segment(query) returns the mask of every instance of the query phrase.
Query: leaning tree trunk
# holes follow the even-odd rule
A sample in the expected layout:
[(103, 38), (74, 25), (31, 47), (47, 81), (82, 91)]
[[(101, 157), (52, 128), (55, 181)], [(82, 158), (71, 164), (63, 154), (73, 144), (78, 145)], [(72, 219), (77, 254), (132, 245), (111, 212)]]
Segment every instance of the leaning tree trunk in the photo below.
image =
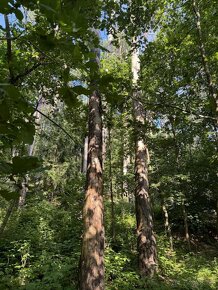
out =
[(17, 203), (17, 200), (14, 200), (10, 201), (10, 202), (9, 206), (7, 210), (4, 218), (1, 225), (0, 226), (0, 238), (1, 238), (3, 233), (10, 218), (15, 207)]
[(80, 265), (80, 290), (104, 290), (104, 233), (103, 212), (103, 202), (102, 191), (103, 187), (102, 172), (102, 120), (101, 97), (97, 90), (93, 90), (93, 94), (90, 96), (89, 103), (89, 129), (88, 148), (87, 179), (85, 201), (83, 212), (83, 221), (84, 227)]
[(136, 183), (135, 196), (136, 213), (137, 229), (137, 244), (139, 259), (139, 271), (142, 276), (152, 276), (156, 272), (157, 266), (157, 260), (156, 241), (153, 230), (153, 222), (151, 206), (149, 195), (148, 172), (148, 167), (147, 163), (148, 155), (148, 151), (143, 137), (144, 137), (140, 129), (144, 126), (145, 122), (145, 117), (143, 105), (140, 101), (140, 91), (137, 87), (139, 68), (140, 70), (140, 64), (138, 54), (135, 49), (132, 55), (133, 90), (133, 111), (135, 122), (136, 149), (135, 156), (135, 179)]

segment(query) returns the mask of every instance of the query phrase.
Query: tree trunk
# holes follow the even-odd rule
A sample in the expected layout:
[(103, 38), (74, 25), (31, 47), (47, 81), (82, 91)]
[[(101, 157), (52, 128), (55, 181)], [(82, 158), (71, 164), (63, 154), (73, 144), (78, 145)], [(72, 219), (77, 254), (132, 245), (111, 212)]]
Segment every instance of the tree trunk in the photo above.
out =
[(111, 140), (111, 128), (109, 128), (108, 131), (108, 146), (109, 164), (109, 186), (110, 190), (111, 206), (111, 228), (112, 240), (115, 240), (115, 222), (114, 205), (114, 200), (113, 189), (112, 172), (112, 157)]
[(87, 164), (88, 150), (88, 137), (89, 136), (85, 137), (84, 143), (84, 147), (83, 162), (83, 168), (82, 172), (85, 173), (86, 173), (87, 169)]
[(215, 127), (217, 128), (218, 124), (218, 95), (217, 93), (215, 84), (213, 82), (211, 73), (207, 58), (207, 55), (203, 38), (203, 36), (201, 24), (201, 16), (197, 1), (198, 0), (193, 0), (192, 3), (193, 10), (195, 15), (197, 34), (198, 32), (199, 49), (202, 61), (202, 63), (207, 82), (208, 89), (210, 97), (210, 101), (213, 109), (213, 107), (215, 107), (215, 111), (216, 123)]
[(122, 196), (128, 198), (130, 193), (129, 192), (128, 183), (126, 177), (126, 176), (128, 173), (128, 167), (130, 164), (130, 157), (128, 154), (126, 157), (125, 152), (125, 144), (124, 146), (124, 150), (123, 154), (124, 152), (123, 161), (123, 178), (124, 178), (122, 186), (122, 192), (123, 192)]
[(218, 236), (218, 198), (216, 201), (216, 224), (217, 234), (217, 238)]
[(138, 76), (140, 65), (137, 51), (135, 50), (132, 55), (132, 62), (133, 84), (133, 112), (136, 125), (135, 128), (136, 143), (135, 162), (135, 179), (136, 183), (135, 198), (136, 213), (137, 229), (137, 245), (139, 257), (139, 271), (142, 276), (152, 276), (156, 272), (157, 266), (157, 260), (156, 241), (153, 230), (153, 222), (152, 213), (149, 195), (148, 191), (149, 187), (148, 180), (148, 170), (147, 165), (148, 151), (141, 132), (140, 127), (143, 127), (145, 122), (145, 117), (143, 105), (140, 101), (140, 92), (137, 86)]
[(25, 175), (19, 183), (20, 193), (18, 204), (18, 209), (24, 208), (22, 207), (24, 206), (26, 199), (27, 187), (28, 179), (27, 175)]
[(169, 221), (169, 217), (167, 207), (164, 203), (164, 201), (162, 207), (165, 219), (165, 225), (164, 223), (165, 229), (166, 234), (169, 239), (170, 247), (171, 251), (173, 251), (173, 239), (170, 225)]
[[(20, 181), (18, 185), (20, 189), (20, 195), (18, 203), (18, 209), (22, 209), (25, 204), (27, 191), (28, 191), (28, 186), (29, 178), (27, 173)], [(28, 156), (32, 156), (34, 153), (34, 152), (36, 145), (36, 134), (33, 139), (33, 143), (28, 147)], [(41, 109), (43, 106), (44, 99), (43, 96), (39, 96), (39, 97), (36, 108), (37, 109), (41, 110)], [(35, 123), (36, 125), (40, 125), (41, 115), (36, 111), (35, 111), (33, 116), (35, 117)]]
[(101, 104), (101, 98), (99, 92), (94, 90), (89, 102), (89, 131), (88, 154), (87, 180), (85, 202), (83, 210), (83, 218), (84, 228), (80, 266), (80, 290), (104, 290), (104, 234), (103, 211), (102, 182), (102, 127)]
[(182, 203), (182, 207), (184, 222), (185, 235), (186, 243), (187, 241), (189, 251), (191, 251), (190, 239), (189, 232), (188, 221), (186, 209), (185, 204), (183, 199)]

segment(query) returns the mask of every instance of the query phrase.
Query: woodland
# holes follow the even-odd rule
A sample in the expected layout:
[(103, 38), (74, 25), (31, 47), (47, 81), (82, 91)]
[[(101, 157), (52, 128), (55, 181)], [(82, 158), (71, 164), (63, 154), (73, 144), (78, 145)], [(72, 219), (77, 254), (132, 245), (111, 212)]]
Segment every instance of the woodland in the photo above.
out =
[(171, 290), (218, 290), (218, 174), (218, 0), (4, 0), (0, 0), (0, 290), (132, 290), (136, 289)]

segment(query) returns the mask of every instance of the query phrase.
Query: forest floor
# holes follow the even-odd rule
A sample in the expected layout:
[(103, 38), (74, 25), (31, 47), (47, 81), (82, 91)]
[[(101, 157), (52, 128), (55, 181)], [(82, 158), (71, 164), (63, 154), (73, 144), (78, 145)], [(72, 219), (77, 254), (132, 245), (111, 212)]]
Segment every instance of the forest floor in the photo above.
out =
[[(4, 235), (0, 240), (0, 290), (76, 290), (78, 281), (78, 263), (80, 254), (81, 224), (81, 203), (66, 199), (65, 207), (60, 203), (34, 199), (29, 201), (25, 208), (20, 212), (15, 212), (11, 218)], [(116, 214), (116, 237), (113, 243), (110, 234), (110, 203), (105, 203), (106, 215), (105, 219), (106, 229), (106, 250), (105, 254), (106, 278), (106, 290), (132, 290), (136, 289), (171, 290), (213, 290), (218, 289), (218, 268), (217, 249), (214, 243), (192, 243), (192, 251), (188, 252), (186, 243), (180, 238), (174, 237), (174, 251), (169, 250), (169, 244), (164, 232), (157, 230), (159, 268), (157, 276), (150, 280), (140, 278), (137, 272), (137, 261), (134, 208), (134, 204), (115, 204)]]
[(160, 231), (157, 233), (158, 255), (159, 266), (157, 275), (152, 279), (142, 279), (137, 272), (137, 253), (135, 249), (136, 240), (135, 235), (131, 235), (134, 231), (135, 226), (134, 207), (126, 205), (125, 208), (118, 209), (118, 216), (120, 217), (116, 222), (116, 226), (117, 236), (115, 245), (107, 248), (106, 255), (107, 290), (131, 290), (135, 289), (172, 290), (201, 290), (218, 289), (218, 249), (217, 241), (213, 240), (207, 243), (200, 241), (196, 238), (191, 241), (191, 251), (189, 251), (186, 241), (177, 235), (173, 237), (174, 243), (174, 251), (170, 250), (169, 242), (165, 234)]

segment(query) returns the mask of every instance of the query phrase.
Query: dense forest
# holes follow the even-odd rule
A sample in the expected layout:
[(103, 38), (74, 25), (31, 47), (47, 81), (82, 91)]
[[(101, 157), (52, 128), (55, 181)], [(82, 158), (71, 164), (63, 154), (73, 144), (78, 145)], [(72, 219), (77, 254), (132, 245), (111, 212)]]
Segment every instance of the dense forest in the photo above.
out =
[(0, 290), (128, 290), (139, 289), (168, 290), (218, 290), (218, 177), (218, 1), (186, 0), (0, 0), (0, 270)]

